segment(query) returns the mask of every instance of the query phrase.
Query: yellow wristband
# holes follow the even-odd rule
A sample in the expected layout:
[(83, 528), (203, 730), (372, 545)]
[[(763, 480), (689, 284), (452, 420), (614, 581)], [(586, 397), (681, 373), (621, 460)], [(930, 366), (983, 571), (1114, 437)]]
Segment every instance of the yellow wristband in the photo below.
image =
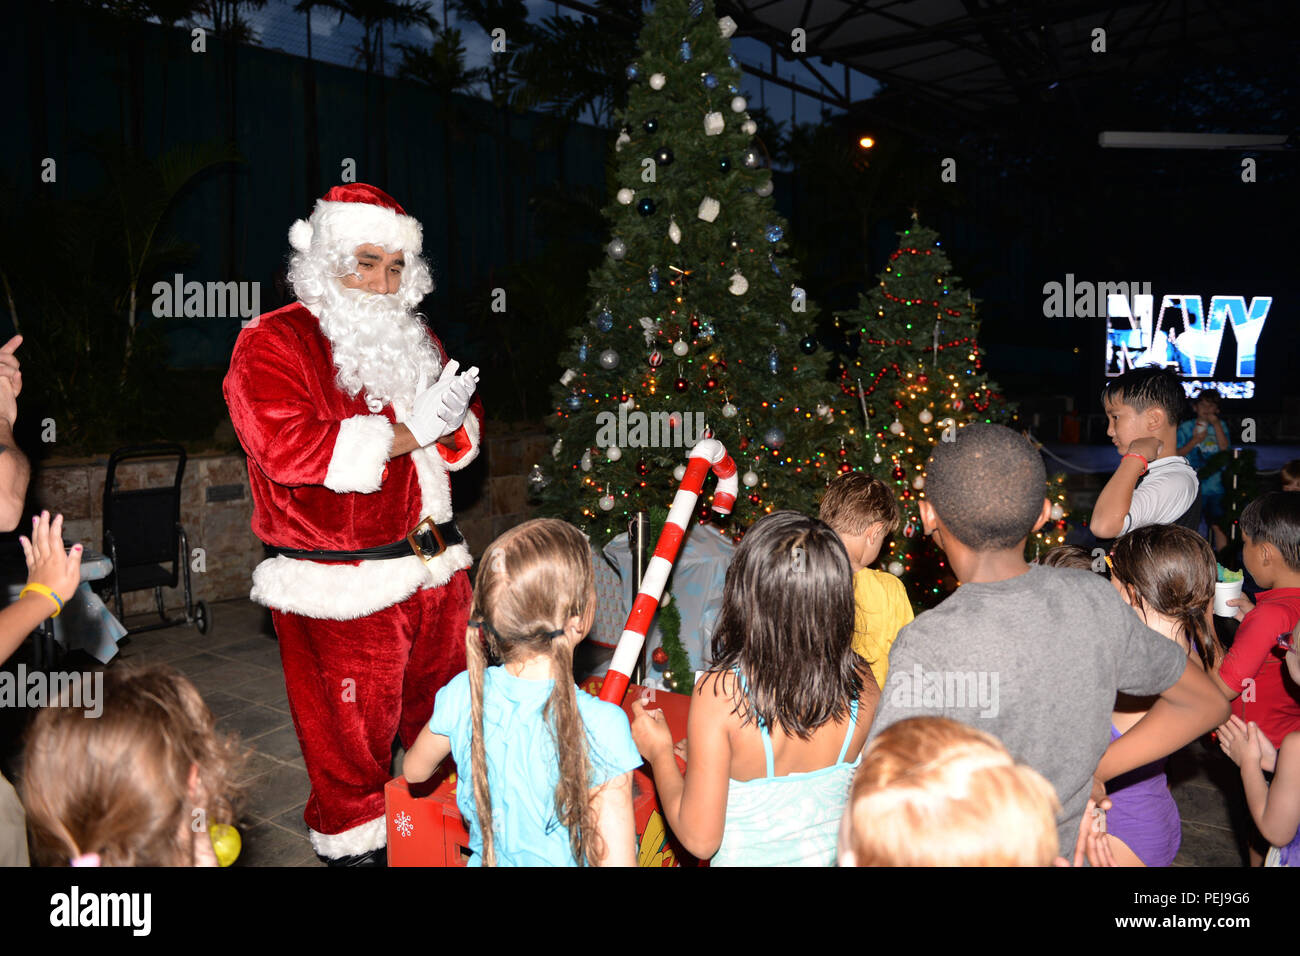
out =
[(46, 596), (56, 605), (56, 609), (54, 613), (51, 617), (58, 617), (63, 608), (63, 602), (52, 589), (45, 585), (38, 583), (28, 583), (19, 594), (20, 599), (29, 592), (37, 593)]

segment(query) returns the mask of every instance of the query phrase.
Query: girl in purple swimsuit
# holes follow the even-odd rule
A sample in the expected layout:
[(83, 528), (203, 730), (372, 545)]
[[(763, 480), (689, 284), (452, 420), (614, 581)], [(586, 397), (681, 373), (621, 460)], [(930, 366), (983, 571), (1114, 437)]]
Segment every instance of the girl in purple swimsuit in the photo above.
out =
[[(1137, 529), (1117, 541), (1109, 558), (1113, 583), (1123, 599), (1140, 615), (1148, 626), (1184, 647), (1192, 661), (1210, 673), (1223, 658), (1223, 650), (1206, 616), (1214, 595), (1217, 563), (1207, 542), (1193, 531), (1174, 525), (1152, 525)], [(1181, 843), (1181, 821), (1165, 775), (1165, 757), (1111, 780), (1106, 786), (1113, 807), (1107, 814), (1106, 827), (1116, 865), (1167, 866), (1173, 862)], [(1144, 716), (1154, 701), (1120, 694), (1112, 719), (1112, 742), (1134, 726)]]

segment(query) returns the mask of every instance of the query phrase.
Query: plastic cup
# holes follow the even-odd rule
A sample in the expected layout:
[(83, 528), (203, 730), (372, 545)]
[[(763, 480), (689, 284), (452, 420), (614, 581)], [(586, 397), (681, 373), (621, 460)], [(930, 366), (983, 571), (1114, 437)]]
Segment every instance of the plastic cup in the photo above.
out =
[(1227, 582), (1216, 582), (1213, 613), (1217, 616), (1234, 617), (1237, 612), (1237, 608), (1230, 606), (1225, 602), (1235, 599), (1241, 595), (1243, 582), (1240, 580)]

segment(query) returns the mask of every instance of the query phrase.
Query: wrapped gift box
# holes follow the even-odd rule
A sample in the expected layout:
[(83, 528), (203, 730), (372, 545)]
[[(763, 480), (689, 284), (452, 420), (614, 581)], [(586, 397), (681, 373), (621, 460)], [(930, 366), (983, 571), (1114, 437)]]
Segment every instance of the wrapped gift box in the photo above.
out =
[[(456, 804), (456, 788), (460, 779), (449, 757), (430, 780), (418, 785), (409, 785), (402, 776), (390, 781), (385, 787), (389, 866), (397, 867), (422, 866), (464, 866), (469, 856), (468, 835)], [(652, 778), (643, 766), (633, 774), (633, 803), (639, 850), (638, 862), (641, 867), (665, 867), (700, 864), (681, 849), (669, 832), (660, 809)], [(675, 741), (685, 738), (690, 697), (655, 690), (653, 706), (663, 710)], [(598, 695), (603, 678), (595, 677), (583, 682), (582, 690)], [(624, 709), (630, 713), (631, 702), (640, 698), (642, 688), (632, 685), (625, 698)]]

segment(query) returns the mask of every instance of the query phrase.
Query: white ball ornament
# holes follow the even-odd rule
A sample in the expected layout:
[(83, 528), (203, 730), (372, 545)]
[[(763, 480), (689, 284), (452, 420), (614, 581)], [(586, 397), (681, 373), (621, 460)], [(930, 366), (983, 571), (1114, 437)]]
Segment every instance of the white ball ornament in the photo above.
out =
[(675, 356), (683, 357), (689, 352), (689, 347), (684, 339), (679, 339), (672, 345), (672, 350)]
[(616, 194), (617, 201), (621, 204), (626, 205), (630, 205), (635, 197), (635, 193), (632, 189), (624, 187), (618, 190)]
[(613, 495), (606, 494), (599, 499), (598, 504), (602, 511), (610, 511), (614, 506), (615, 501)]
[(606, 454), (609, 461), (616, 462), (620, 460), (622, 456), (621, 448), (618, 445), (608, 447)]
[(754, 488), (758, 483), (758, 476), (754, 471), (750, 470), (745, 472), (742, 479), (743, 484), (747, 487)]
[(742, 124), (741, 128), (744, 133), (751, 136), (757, 134), (757, 124), (751, 119), (746, 119)]
[(722, 408), (722, 413), (724, 417), (730, 419), (736, 416), (738, 411), (736, 406), (728, 401)]
[(754, 189), (755, 194), (761, 197), (767, 197), (773, 194), (774, 188), (772, 180), (768, 179)]
[(662, 73), (653, 73), (649, 79), (649, 84), (652, 89), (657, 91), (663, 89), (666, 84), (666, 76)]
[(932, 422), (934, 417), (932, 413), (927, 409), (922, 409), (918, 415), (920, 422), (924, 424), (928, 424)]
[(883, 460), (880, 454), (878, 452), (873, 455), (873, 463), (877, 464), (881, 464)]
[(738, 271), (731, 275), (729, 287), (729, 292), (734, 295), (739, 296), (745, 294), (749, 288), (749, 284), (746, 278)]
[(900, 420), (895, 419), (888, 428), (890, 432), (895, 435), (900, 435), (904, 432), (904, 427)]
[(678, 464), (673, 472), (674, 479), (679, 482), (683, 480), (686, 472), (686, 466)]
[(737, 95), (731, 101), (731, 108), (733, 112), (742, 113), (747, 109), (747, 102), (744, 97)]
[(925, 483), (925, 479), (923, 475), (919, 475), (913, 480), (912, 484), (913, 488), (919, 490), (924, 488)]
[(900, 578), (904, 570), (903, 564), (899, 560), (895, 560), (888, 563), (887, 569), (889, 573)]
[(1054, 504), (1051, 506), (1050, 515), (1052, 521), (1059, 521), (1063, 519), (1065, 513), (1063, 508), (1059, 502)]

